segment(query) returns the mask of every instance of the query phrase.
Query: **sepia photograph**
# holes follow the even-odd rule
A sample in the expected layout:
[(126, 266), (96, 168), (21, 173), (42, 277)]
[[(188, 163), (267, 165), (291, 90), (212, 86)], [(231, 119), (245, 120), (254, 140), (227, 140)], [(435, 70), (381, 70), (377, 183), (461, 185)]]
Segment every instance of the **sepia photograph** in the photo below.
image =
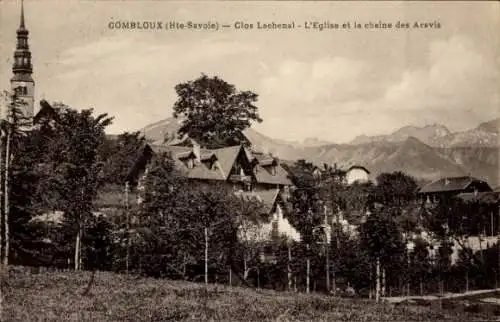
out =
[(500, 13), (499, 1), (302, 1), (0, 0), (0, 321), (500, 321)]

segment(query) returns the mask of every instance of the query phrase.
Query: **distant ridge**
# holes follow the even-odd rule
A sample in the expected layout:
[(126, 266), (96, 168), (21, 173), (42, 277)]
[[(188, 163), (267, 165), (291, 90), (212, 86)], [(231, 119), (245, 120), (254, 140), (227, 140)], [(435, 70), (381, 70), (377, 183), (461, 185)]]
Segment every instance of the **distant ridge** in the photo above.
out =
[[(498, 125), (498, 120), (482, 123), (472, 130), (452, 134), (446, 127), (436, 124), (422, 127), (406, 126), (386, 136), (369, 137), (365, 136), (357, 138), (348, 144), (338, 144), (313, 141), (296, 142), (273, 139), (253, 129), (248, 129), (243, 132), (256, 148), (263, 152), (272, 153), (281, 159), (291, 161), (299, 159), (305, 159), (320, 165), (324, 163), (344, 167), (354, 164), (359, 164), (365, 166), (375, 175), (381, 172), (403, 171), (419, 179), (432, 180), (445, 176), (453, 176), (472, 175), (489, 183), (494, 187), (500, 185), (498, 132), (495, 132), (495, 124)], [(157, 144), (163, 144), (165, 136), (171, 137), (175, 135), (179, 127), (177, 120), (170, 118), (145, 126), (142, 131), (146, 137)]]
[(453, 133), (448, 130), (445, 126), (437, 124), (429, 125), (421, 127), (410, 126), (406, 126), (388, 135), (370, 136), (362, 135), (357, 137), (349, 143), (355, 145), (381, 141), (392, 142), (399, 142), (403, 141), (409, 137), (414, 137), (428, 145), (435, 147), (455, 147), (480, 146), (499, 147), (498, 135), (499, 131), (499, 119), (490, 121), (482, 123), (477, 127), (471, 130)]

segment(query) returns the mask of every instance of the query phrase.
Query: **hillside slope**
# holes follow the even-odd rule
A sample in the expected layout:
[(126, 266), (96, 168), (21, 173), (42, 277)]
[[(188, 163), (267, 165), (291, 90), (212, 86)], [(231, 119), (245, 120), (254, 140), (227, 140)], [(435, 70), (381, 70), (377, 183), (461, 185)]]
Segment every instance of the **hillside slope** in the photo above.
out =
[[(217, 284), (204, 285), (182, 281), (115, 274), (110, 272), (96, 272), (94, 279), (89, 271), (60, 273), (55, 272), (32, 275), (27, 272), (11, 270), (3, 276), (2, 294), (7, 300), (2, 303), (2, 321), (191, 321), (370, 321), (449, 321), (486, 319), (486, 313), (463, 313), (419, 306), (412, 306), (388, 308), (367, 299), (332, 298), (324, 295), (260, 290)], [(82, 295), (92, 279), (88, 294)]]

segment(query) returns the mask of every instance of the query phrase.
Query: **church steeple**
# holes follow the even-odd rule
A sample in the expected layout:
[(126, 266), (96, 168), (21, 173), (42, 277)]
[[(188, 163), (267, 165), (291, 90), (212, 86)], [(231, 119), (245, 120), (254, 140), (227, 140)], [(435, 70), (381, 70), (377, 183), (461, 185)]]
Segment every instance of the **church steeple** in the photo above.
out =
[(21, 0), (21, 17), (20, 28), (18, 29), (25, 29), (24, 11), (24, 2), (25, 1)]
[(17, 94), (26, 104), (24, 114), (28, 117), (32, 117), (34, 112), (34, 81), (32, 77), (33, 69), (31, 61), (31, 53), (29, 48), (28, 39), (29, 32), (26, 28), (25, 21), (23, 0), (21, 4), (20, 24), (17, 30), (17, 42), (14, 54), (14, 60), (12, 69), (13, 73), (13, 76), (11, 80), (11, 87)]

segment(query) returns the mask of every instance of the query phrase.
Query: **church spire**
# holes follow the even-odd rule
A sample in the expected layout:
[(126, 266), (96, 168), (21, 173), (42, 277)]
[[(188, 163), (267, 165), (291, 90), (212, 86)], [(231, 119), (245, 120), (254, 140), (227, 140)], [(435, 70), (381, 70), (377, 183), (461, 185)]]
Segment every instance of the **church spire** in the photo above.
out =
[(13, 76), (11, 79), (11, 87), (17, 94), (21, 98), (27, 103), (26, 112), (25, 116), (32, 116), (34, 107), (34, 81), (32, 77), (33, 69), (31, 58), (31, 52), (29, 48), (28, 39), (29, 32), (26, 28), (24, 10), (24, 2), (21, 0), (21, 5), (20, 22), (19, 27), (16, 32), (17, 36), (17, 41), (14, 53), (14, 60), (12, 68)]
[(19, 73), (25, 73), (32, 74), (31, 53), (29, 49), (28, 41), (28, 37), (29, 33), (25, 26), (24, 9), (23, 1), (21, 1), (21, 12), (20, 23), (19, 27), (17, 31), (17, 41), (16, 50), (14, 54), (14, 61), (13, 70), (14, 74)]
[(21, 16), (20, 25), (19, 29), (25, 29), (25, 25), (24, 12), (24, 0), (21, 0)]

